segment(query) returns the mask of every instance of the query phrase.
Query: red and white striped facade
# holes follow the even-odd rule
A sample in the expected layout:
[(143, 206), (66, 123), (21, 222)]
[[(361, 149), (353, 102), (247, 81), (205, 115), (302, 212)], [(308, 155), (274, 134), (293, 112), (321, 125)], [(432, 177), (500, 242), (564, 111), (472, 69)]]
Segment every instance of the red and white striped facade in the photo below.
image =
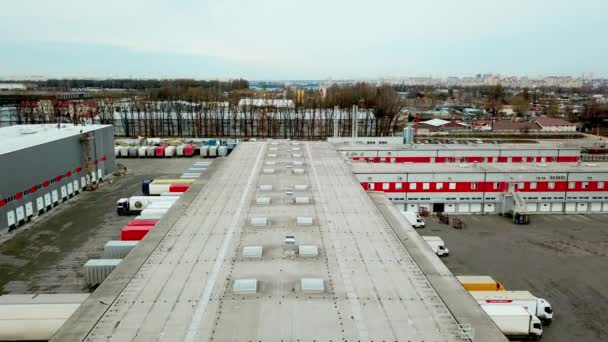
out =
[(546, 163), (506, 164), (435, 164), (431, 166), (427, 164), (387, 164), (353, 163), (353, 172), (365, 190), (385, 192), (394, 203), (403, 203), (406, 210), (417, 210), (423, 206), (431, 211), (474, 213), (500, 213), (505, 195), (511, 192), (518, 192), (525, 202), (529, 212), (608, 212), (608, 164)]
[(412, 146), (402, 145), (359, 145), (347, 144), (345, 145), (337, 145), (336, 149), (354, 161), (359, 161), (375, 163), (531, 163), (578, 162), (580, 158), (580, 149), (576, 147), (558, 147), (541, 144), (527, 144), (517, 145), (511, 144), (449, 145), (417, 144)]

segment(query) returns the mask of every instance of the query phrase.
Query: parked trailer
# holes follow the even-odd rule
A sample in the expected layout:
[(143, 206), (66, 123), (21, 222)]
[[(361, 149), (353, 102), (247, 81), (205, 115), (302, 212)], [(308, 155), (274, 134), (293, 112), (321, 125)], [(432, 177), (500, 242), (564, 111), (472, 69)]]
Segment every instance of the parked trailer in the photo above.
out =
[(140, 216), (145, 216), (160, 215), (164, 215), (169, 210), (167, 209), (145, 209), (141, 212)]
[(155, 146), (155, 157), (162, 157), (164, 156), (165, 146), (166, 145)]
[(175, 156), (176, 151), (176, 147), (174, 146), (167, 146), (164, 151), (165, 157), (171, 157)]
[(115, 157), (120, 157), (121, 146), (120, 148), (120, 146), (116, 146), (114, 147)]
[(128, 155), (129, 147), (125, 146), (121, 146), (120, 149), (120, 157), (124, 157), (124, 158), (128, 157)]
[(480, 305), (483, 309), (490, 317), (506, 337), (510, 339), (520, 340), (523, 339), (540, 339), (543, 333), (542, 324), (540, 320), (535, 316), (531, 314), (525, 309), (518, 305)]
[(184, 148), (184, 156), (187, 157), (191, 157), (195, 154), (196, 146), (192, 144), (186, 144), (186, 146)]
[(218, 147), (218, 156), (227, 156), (228, 152), (228, 147), (224, 145)]
[[(144, 180), (142, 183), (142, 193), (145, 195), (150, 195), (151, 191), (150, 188), (151, 184), (165, 184), (169, 185), (176, 184), (191, 184), (196, 180), (192, 179), (184, 179), (178, 178), (176, 179), (164, 179)], [(162, 193), (171, 192), (183, 192), (186, 190), (178, 191), (175, 190), (171, 191), (169, 189), (169, 187), (166, 187), (167, 190), (158, 192), (158, 190), (163, 188), (155, 187), (157, 193), (153, 195), (158, 195)]]
[(134, 219), (127, 222), (127, 225), (132, 226), (144, 226), (155, 225), (158, 221), (158, 219)]
[(205, 145), (200, 147), (200, 156), (203, 157), (208, 157), (209, 155), (209, 146)]
[(138, 157), (142, 158), (145, 157), (146, 157), (147, 152), (147, 148), (146, 146), (142, 146), (138, 148)]
[[(185, 192), (189, 188), (190, 184), (163, 184), (151, 183), (148, 185), (143, 187), (142, 191), (144, 195), (151, 196), (159, 196), (163, 193), (181, 193)], [(182, 179), (185, 180), (192, 180), (190, 179)]]
[[(160, 202), (156, 202), (150, 203), (147, 207), (147, 209), (169, 209), (174, 205), (175, 201), (158, 201)], [(164, 197), (157, 197), (160, 198), (166, 198)]]
[(145, 236), (154, 226), (130, 226), (126, 225), (121, 230), (121, 241), (138, 241), (142, 240)]
[(146, 148), (146, 156), (149, 157), (153, 157), (155, 156), (156, 148), (157, 147), (151, 146), (150, 146)]
[(0, 341), (48, 341), (67, 320), (77, 310), (81, 303), (47, 303), (37, 304), (5, 304), (0, 305)]
[(549, 302), (542, 298), (539, 298), (535, 296), (528, 291), (474, 291), (469, 293), (477, 300), (480, 305), (518, 305), (523, 307), (531, 314), (539, 318), (543, 324), (547, 325), (551, 323), (553, 319), (553, 310)]
[(183, 157), (184, 155), (184, 149), (186, 145), (185, 144), (181, 144), (176, 147), (176, 155), (179, 157)]
[(107, 242), (104, 246), (104, 258), (109, 259), (123, 259), (129, 254), (132, 249), (136, 247), (138, 241), (130, 241), (112, 240)]
[(128, 156), (134, 158), (138, 156), (138, 148), (136, 147), (129, 147), (128, 150)]
[(134, 217), (136, 218), (133, 219), (138, 220), (160, 220), (164, 215), (164, 213), (148, 213), (150, 212)]
[(422, 237), (434, 253), (438, 256), (445, 256), (449, 255), (449, 249), (445, 247), (445, 244), (443, 240), (438, 236), (422, 236)]
[(129, 198), (122, 198), (117, 201), (117, 214), (121, 216), (134, 215), (139, 213), (143, 210), (147, 208), (150, 204), (158, 202), (169, 202), (174, 203), (180, 197), (178, 196), (171, 197), (167, 196), (133, 196)]
[(505, 287), (500, 282), (495, 280), (489, 276), (457, 276), (456, 278), (460, 281), (464, 288), (468, 291), (506, 291)]
[(217, 157), (218, 153), (218, 146), (209, 146), (209, 151), (208, 156), (211, 157)]
[(122, 259), (91, 259), (86, 262), (84, 266), (84, 274), (85, 282), (90, 286), (95, 286), (101, 284), (120, 263)]

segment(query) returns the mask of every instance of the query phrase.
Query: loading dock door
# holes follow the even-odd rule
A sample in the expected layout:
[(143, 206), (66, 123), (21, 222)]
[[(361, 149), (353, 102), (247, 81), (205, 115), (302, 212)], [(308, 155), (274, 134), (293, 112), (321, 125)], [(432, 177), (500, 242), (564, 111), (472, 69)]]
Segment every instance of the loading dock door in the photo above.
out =
[(37, 197), (36, 202), (36, 204), (37, 210), (39, 214), (43, 212), (45, 208), (44, 204), (44, 200), (43, 197)]
[(416, 212), (418, 212), (419, 209), (418, 204), (407, 204), (407, 211)]
[(551, 204), (549, 203), (540, 203), (539, 206), (539, 211), (542, 212), (550, 212), (551, 210)]
[(588, 203), (586, 202), (579, 202), (578, 204), (577, 202), (576, 211), (579, 212), (588, 212)]
[(25, 221), (25, 211), (23, 206), (20, 206), (16, 208), (16, 218), (18, 223), (21, 224)]
[(52, 200), (51, 195), (52, 194), (48, 193), (44, 195), (44, 203), (46, 208), (49, 209), (52, 207)]
[(60, 191), (62, 200), (67, 200), (68, 195), (67, 188), (65, 185), (63, 186), (61, 186)]
[(590, 211), (593, 212), (601, 212), (602, 210), (602, 203), (600, 202), (592, 202), (590, 206)]
[(473, 213), (480, 213), (481, 211), (481, 203), (471, 203), (470, 207), (470, 211)]
[(575, 212), (576, 210), (576, 203), (565, 203), (565, 212)]
[(450, 213), (452, 213), (456, 212), (456, 205), (451, 203), (449, 203), (445, 205), (445, 212)]
[(563, 210), (563, 203), (559, 202), (555, 202), (557, 203), (551, 203), (551, 212), (562, 212)]
[(7, 213), (7, 221), (9, 228), (12, 228), (16, 226), (16, 222), (15, 215), (14, 211), (10, 210)]
[(604, 212), (608, 212), (608, 202), (604, 202), (602, 205), (602, 211)]
[(80, 189), (78, 180), (74, 180), (73, 183), (74, 192), (77, 194), (79, 193), (81, 188)]
[(487, 213), (494, 213), (495, 209), (495, 204), (493, 203), (485, 203), (484, 206), (484, 212)]
[(58, 204), (59, 197), (58, 196), (58, 192), (57, 190), (53, 190), (51, 193), (52, 202), (55, 204)]
[(72, 197), (70, 196), (72, 196), (74, 191), (73, 185), (70, 181), (67, 185), (67, 188), (68, 196)]
[(445, 207), (444, 203), (433, 203), (433, 212), (443, 212), (445, 211)]
[(533, 202), (535, 203), (526, 203), (527, 211), (530, 212), (536, 212), (537, 210), (537, 203)]
[(470, 207), (469, 203), (460, 203), (459, 202), (457, 211), (460, 212), (466, 213), (470, 212)]
[(25, 213), (27, 218), (31, 218), (33, 215), (33, 203), (31, 202), (27, 202), (25, 206)]

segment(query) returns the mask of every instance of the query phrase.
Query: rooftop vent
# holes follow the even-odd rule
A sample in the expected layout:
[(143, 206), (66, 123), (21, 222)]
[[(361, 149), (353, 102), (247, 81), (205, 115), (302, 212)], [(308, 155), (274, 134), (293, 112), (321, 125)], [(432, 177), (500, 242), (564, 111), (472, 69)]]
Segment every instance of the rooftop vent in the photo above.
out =
[(301, 166), (305, 163), (302, 161), (293, 161), (293, 165), (296, 166)]
[(294, 185), (294, 190), (299, 191), (306, 191), (308, 189), (308, 185)]
[(272, 191), (273, 187), (271, 184), (263, 184), (259, 186), (259, 190), (262, 191)]
[(296, 153), (292, 154), (292, 157), (295, 158), (301, 158), (302, 156), (302, 154), (300, 153)]
[(273, 153), (267, 155), (269, 156), (267, 157), (272, 158), (276, 158), (277, 156), (277, 154)]
[(253, 226), (267, 226), (268, 222), (268, 221), (267, 217), (252, 217), (250, 220), (250, 224)]
[(294, 203), (297, 204), (309, 204), (310, 202), (310, 198), (308, 197), (295, 197), (294, 199)]
[(271, 168), (264, 168), (263, 171), (264, 174), (273, 174), (275, 173), (275, 169)]
[(291, 145), (297, 146), (301, 144), (298, 142), (291, 142)]
[(301, 245), (300, 247), (299, 245), (299, 249), (298, 253), (300, 257), (317, 257), (318, 255), (318, 247), (313, 245)]
[(253, 278), (249, 278), (245, 279), (238, 279), (234, 281), (233, 286), (233, 293), (236, 294), (253, 294), (257, 293), (257, 279)]
[(319, 278), (302, 278), (301, 281), (301, 288), (303, 293), (313, 294), (317, 294), (325, 292), (324, 291), (324, 284), (323, 279)]
[(304, 174), (304, 169), (300, 168), (294, 168), (293, 171), (294, 174)]
[(248, 258), (261, 258), (263, 254), (263, 246), (244, 246), (243, 249), (242, 253), (243, 257)]
[(278, 142), (274, 141), (270, 143), (272, 144), (270, 145), (278, 145)]
[(293, 147), (295, 148), (291, 148), (291, 151), (297, 152), (295, 151), (300, 151), (300, 148), (298, 147)]
[(276, 151), (279, 149), (276, 147), (271, 147), (270, 146), (269, 151)]
[(267, 161), (266, 160), (265, 165), (269, 166), (273, 166), (277, 163), (276, 162), (272, 161)]
[(296, 225), (301, 226), (311, 226), (313, 223), (313, 219), (312, 217), (300, 216), (296, 218)]
[(256, 200), (256, 204), (263, 205), (269, 205), (271, 202), (271, 198), (269, 197), (257, 197)]

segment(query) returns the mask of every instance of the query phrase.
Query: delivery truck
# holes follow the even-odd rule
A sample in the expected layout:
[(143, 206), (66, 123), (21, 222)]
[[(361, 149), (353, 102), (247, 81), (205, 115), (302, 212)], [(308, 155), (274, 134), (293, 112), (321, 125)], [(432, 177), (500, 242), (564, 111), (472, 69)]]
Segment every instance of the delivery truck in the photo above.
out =
[(553, 310), (549, 302), (542, 298), (538, 298), (528, 291), (474, 291), (469, 293), (482, 305), (517, 305), (521, 306), (531, 314), (539, 318), (544, 325), (548, 325), (552, 322), (553, 316)]
[(525, 309), (518, 305), (480, 305), (507, 338), (516, 340), (529, 339), (537, 340), (542, 337), (543, 331), (541, 321), (535, 316), (531, 314)]
[(445, 247), (445, 244), (443, 240), (438, 236), (422, 236), (422, 237), (434, 253), (438, 256), (448, 256), (449, 254), (449, 249)]
[(153, 203), (175, 203), (179, 197), (177, 196), (133, 196), (128, 198), (122, 198), (117, 201), (117, 214), (121, 216), (135, 215), (139, 213)]
[(424, 222), (418, 213), (410, 211), (401, 211), (402, 216), (415, 228), (422, 228), (426, 227)]
[(467, 291), (506, 291), (505, 287), (498, 281), (489, 276), (456, 276), (463, 286)]

